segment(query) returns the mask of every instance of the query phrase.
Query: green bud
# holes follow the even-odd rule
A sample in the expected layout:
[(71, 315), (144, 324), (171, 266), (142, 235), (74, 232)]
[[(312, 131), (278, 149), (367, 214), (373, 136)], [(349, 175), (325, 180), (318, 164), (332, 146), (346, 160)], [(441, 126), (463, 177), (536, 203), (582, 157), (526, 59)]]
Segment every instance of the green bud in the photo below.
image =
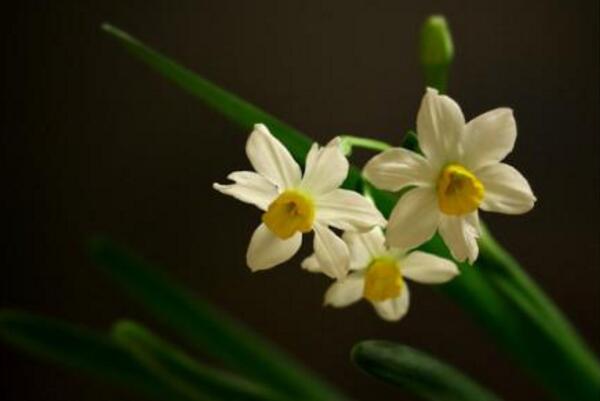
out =
[(421, 30), (420, 47), (420, 60), (425, 76), (426, 85), (437, 89), (441, 92), (445, 92), (449, 67), (453, 59), (454, 53), (454, 48), (451, 35), (445, 18), (440, 15), (431, 15), (425, 22)]
[(423, 65), (447, 65), (452, 61), (454, 53), (454, 49), (451, 35), (445, 18), (440, 15), (433, 15), (426, 20), (421, 31), (420, 58)]

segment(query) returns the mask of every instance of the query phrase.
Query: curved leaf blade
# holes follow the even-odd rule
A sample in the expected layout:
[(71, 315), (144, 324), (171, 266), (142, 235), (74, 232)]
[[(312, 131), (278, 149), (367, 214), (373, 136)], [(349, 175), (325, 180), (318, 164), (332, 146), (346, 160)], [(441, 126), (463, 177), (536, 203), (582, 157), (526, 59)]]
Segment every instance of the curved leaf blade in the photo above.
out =
[(102, 26), (102, 29), (120, 42), (130, 52), (141, 59), (149, 66), (193, 95), (215, 110), (221, 113), (227, 118), (248, 131), (257, 123), (264, 123), (278, 139), (282, 141), (296, 159), (303, 160), (312, 143), (310, 139), (279, 119), (230, 92), (225, 90), (208, 80), (198, 75), (147, 46), (127, 33), (105, 22)]
[(405, 346), (386, 341), (369, 340), (356, 344), (352, 351), (352, 359), (362, 370), (375, 377), (398, 386), (404, 390), (424, 400), (435, 401), (501, 401), (498, 397), (472, 380), (456, 369), (421, 351)]
[(120, 321), (113, 327), (112, 334), (113, 338), (131, 352), (141, 363), (174, 388), (195, 400), (242, 401), (289, 401), (289, 398), (285, 398), (269, 389), (251, 382), (227, 372), (221, 371), (201, 364), (170, 344), (159, 338), (137, 323), (130, 321)]
[(142, 259), (131, 254), (105, 239), (96, 239), (91, 246), (92, 259), (108, 274), (128, 291), (137, 300), (165, 322), (192, 341), (196, 345), (249, 378), (254, 379), (298, 400), (320, 400), (339, 401), (345, 399), (337, 391), (327, 385), (276, 347), (249, 329), (206, 302), (194, 296), (159, 270), (150, 265)]
[(83, 371), (138, 390), (153, 398), (168, 401), (191, 401), (187, 398), (178, 396), (165, 386), (117, 344), (113, 342), (110, 338), (64, 322), (23, 312), (9, 310), (0, 311), (0, 336), (4, 341), (33, 355), (47, 359), (76, 370)]

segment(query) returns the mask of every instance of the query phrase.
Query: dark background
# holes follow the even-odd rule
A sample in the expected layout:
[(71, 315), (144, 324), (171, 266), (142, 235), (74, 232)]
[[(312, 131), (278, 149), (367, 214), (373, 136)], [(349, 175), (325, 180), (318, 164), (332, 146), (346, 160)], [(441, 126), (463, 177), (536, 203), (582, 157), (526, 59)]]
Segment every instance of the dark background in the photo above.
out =
[[(539, 200), (533, 212), (521, 217), (485, 215), (497, 236), (568, 315), (596, 352), (600, 351), (598, 108), (598, 1), (407, 2), (377, 1), (211, 1), (20, 2), (2, 12), (1, 114), (2, 229), (4, 234), (0, 282), (0, 306), (22, 308), (67, 319), (103, 331), (117, 318), (132, 317), (160, 328), (152, 319), (89, 263), (83, 246), (91, 234), (103, 231), (164, 266), (201, 296), (212, 301), (261, 332), (343, 390), (364, 401), (410, 398), (362, 374), (347, 360), (351, 344), (366, 338), (388, 338), (426, 349), (463, 369), (511, 400), (545, 399), (536, 384), (526, 378), (454, 304), (433, 289), (414, 285), (410, 314), (397, 325), (380, 321), (365, 303), (343, 310), (323, 309), (320, 302), (328, 280), (299, 271), (300, 257), (272, 271), (251, 275), (244, 263), (245, 248), (259, 217), (258, 210), (212, 191), (211, 186), (232, 171), (249, 168), (243, 152), (246, 134), (143, 66), (98, 29), (101, 22), (110, 21), (218, 83), (232, 90), (322, 141), (340, 133), (354, 133), (398, 143), (404, 131), (412, 126), (424, 89), (416, 57), (419, 25), (429, 13), (445, 13), (455, 36), (456, 56), (449, 90), (470, 118), (497, 106), (514, 107), (519, 128), (518, 146), (509, 159), (530, 181)], [(138, 400), (133, 394), (25, 356), (0, 344), (0, 397), (4, 400)]]

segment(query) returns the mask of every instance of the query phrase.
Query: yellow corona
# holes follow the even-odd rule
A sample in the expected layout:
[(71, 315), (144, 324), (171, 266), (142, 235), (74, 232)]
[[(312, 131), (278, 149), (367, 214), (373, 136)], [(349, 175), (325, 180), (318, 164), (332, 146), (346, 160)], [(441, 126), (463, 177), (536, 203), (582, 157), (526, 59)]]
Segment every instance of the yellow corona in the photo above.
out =
[(285, 239), (292, 237), (295, 233), (299, 231), (304, 233), (309, 232), (312, 228), (315, 216), (314, 202), (308, 195), (296, 190), (287, 190), (278, 196), (270, 205), (261, 218), (264, 223), (278, 238)]
[(437, 187), (438, 202), (440, 210), (444, 213), (450, 215), (463, 215), (477, 210), (484, 196), (484, 186), (470, 171), (461, 165), (457, 164), (450, 164), (443, 169), (438, 180)]
[(404, 282), (396, 260), (391, 259), (377, 259), (371, 263), (365, 274), (365, 281), (363, 293), (364, 298), (372, 302), (379, 302), (398, 297), (401, 293), (404, 286)]

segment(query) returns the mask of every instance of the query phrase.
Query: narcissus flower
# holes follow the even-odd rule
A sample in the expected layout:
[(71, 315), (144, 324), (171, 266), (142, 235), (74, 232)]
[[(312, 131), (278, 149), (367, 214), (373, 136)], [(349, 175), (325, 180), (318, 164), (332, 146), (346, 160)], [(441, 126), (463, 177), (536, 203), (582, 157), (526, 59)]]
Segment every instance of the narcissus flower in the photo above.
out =
[[(396, 321), (406, 314), (409, 306), (409, 290), (404, 278), (426, 284), (435, 284), (447, 282), (460, 273), (455, 264), (449, 260), (430, 254), (419, 251), (408, 253), (398, 248), (386, 248), (385, 243), (385, 238), (381, 228), (377, 227), (366, 233), (354, 232), (344, 232), (343, 239), (348, 245), (350, 252), (350, 267), (351, 273), (346, 277), (338, 280), (330, 286), (325, 295), (325, 304), (337, 307), (345, 307), (363, 298), (371, 302), (379, 316), (386, 320)], [(317, 257), (313, 255), (303, 261), (302, 267), (310, 271), (321, 272), (321, 266)]]
[(256, 172), (244, 171), (232, 173), (227, 177), (235, 183), (227, 185), (213, 184), (216, 190), (256, 206), (264, 211), (262, 222), (252, 236), (247, 252), (247, 264), (253, 271), (271, 268), (288, 260), (297, 252), (301, 245), (303, 233), (314, 232), (314, 251), (322, 266), (326, 266), (323, 272), (333, 277), (343, 277), (347, 272), (349, 254), (346, 244), (328, 227), (333, 227), (343, 230), (368, 230), (377, 225), (385, 226), (385, 219), (369, 200), (355, 192), (339, 188), (348, 174), (349, 164), (339, 148), (339, 139), (335, 139), (323, 148), (314, 143), (307, 156), (304, 176), (299, 165), (284, 146), (270, 133), (266, 126), (257, 123), (246, 144), (246, 153)]
[(459, 105), (449, 97), (440, 95), (433, 89), (427, 89), (417, 116), (417, 133), (420, 147), (425, 156), (400, 148), (389, 149), (371, 159), (364, 168), (364, 176), (378, 188), (391, 191), (397, 191), (409, 186), (416, 186), (399, 199), (390, 217), (387, 232), (387, 240), (390, 245), (402, 248), (412, 248), (430, 239), (437, 229), (455, 258), (460, 261), (467, 259), (473, 264), (478, 254), (477, 238), (480, 234), (478, 210), (511, 214), (519, 214), (529, 211), (533, 206), (536, 199), (526, 179), (515, 168), (500, 162), (512, 151), (516, 138), (516, 123), (511, 109), (500, 108), (489, 111), (466, 123)]

